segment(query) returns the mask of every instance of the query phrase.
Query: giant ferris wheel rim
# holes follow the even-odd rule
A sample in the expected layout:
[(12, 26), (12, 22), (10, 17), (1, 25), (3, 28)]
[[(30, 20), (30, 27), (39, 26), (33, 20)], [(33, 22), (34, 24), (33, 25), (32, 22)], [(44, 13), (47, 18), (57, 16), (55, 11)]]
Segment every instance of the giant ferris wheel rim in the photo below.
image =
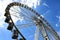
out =
[(24, 4), (16, 2), (12, 2), (14, 3), (10, 3), (9, 6), (8, 4), (5, 10), (6, 14), (8, 12), (10, 15), (9, 11), (11, 7), (16, 6), (20, 6), (25, 8), (31, 11), (36, 14), (39, 18), (40, 20), (40, 18), (48, 24), (50, 23), (46, 22), (48, 21), (44, 19), (41, 15), (31, 8)]
[[(44, 21), (48, 26), (52, 27), (51, 26), (47, 21), (48, 20), (46, 20), (39, 14), (34, 10), (26, 5), (22, 4), (23, 3), (14, 2), (12, 3), (11, 3), (6, 7), (5, 11), (7, 14), (7, 11), (9, 15), (10, 15), (9, 11), (11, 7), (16, 6), (20, 6), (25, 8), (31, 11), (36, 14), (39, 18), (37, 19), (40, 19), (41, 17), (42, 21)], [(54, 30), (54, 32), (55, 32), (55, 31)]]
[(20, 6), (25, 8), (31, 11), (37, 15), (39, 20), (41, 18), (48, 26), (52, 26), (46, 21), (48, 20), (46, 20), (37, 12), (31, 8), (24, 4), (16, 2), (11, 2), (13, 3), (8, 4), (5, 10), (5, 13), (9, 12), (7, 13), (10, 15), (9, 11), (11, 7), (16, 6)]

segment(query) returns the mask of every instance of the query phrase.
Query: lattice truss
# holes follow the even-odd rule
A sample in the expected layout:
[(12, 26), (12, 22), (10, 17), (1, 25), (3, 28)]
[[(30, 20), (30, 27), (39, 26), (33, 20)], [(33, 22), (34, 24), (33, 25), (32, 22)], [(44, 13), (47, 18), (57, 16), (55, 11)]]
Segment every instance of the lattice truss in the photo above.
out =
[[(12, 33), (12, 39), (18, 40), (60, 40), (60, 39), (56, 32), (55, 31), (47, 21), (41, 16), (39, 15), (41, 14), (39, 14), (34, 10), (26, 5), (16, 2), (12, 2), (14, 3), (11, 3), (6, 7), (4, 17), (5, 15), (6, 19), (5, 22), (9, 24), (8, 25), (7, 29), (11, 31)], [(19, 38), (20, 38), (21, 39), (19, 39)]]

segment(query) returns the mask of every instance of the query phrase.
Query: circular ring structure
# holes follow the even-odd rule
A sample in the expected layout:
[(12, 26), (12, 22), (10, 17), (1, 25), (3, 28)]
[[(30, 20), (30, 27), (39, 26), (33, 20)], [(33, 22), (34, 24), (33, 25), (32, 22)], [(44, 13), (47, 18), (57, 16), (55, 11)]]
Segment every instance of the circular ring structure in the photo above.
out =
[[(39, 29), (39, 28), (43, 28), (45, 31), (48, 30), (49, 32), (51, 32), (52, 35), (53, 35), (53, 37), (55, 37), (56, 38), (56, 40), (59, 40), (60, 39), (59, 36), (57, 34), (54, 29), (51, 26), (42, 16), (40, 16), (40, 14), (37, 13), (35, 10), (32, 9), (33, 9), (27, 6), (28, 6), (17, 2), (10, 3), (6, 8), (5, 10), (5, 16), (10, 18), (8, 20), (6, 19), (7, 21), (6, 21), (8, 24), (9, 22), (12, 22), (13, 25), (12, 26), (14, 25), (15, 28), (22, 37), (23, 39), (26, 40), (25, 37), (21, 34), (21, 32), (18, 30), (19, 29), (19, 27), (17, 28), (17, 26), (20, 26), (20, 27), (23, 26), (22, 29), (23, 27), (28, 25), (29, 26), (35, 25), (33, 27), (34, 32), (36, 30), (36, 28), (34, 28), (35, 26), (39, 26), (39, 28), (37, 28), (38, 31), (42, 29)], [(16, 17), (20, 19), (20, 21), (19, 20), (17, 21), (18, 24), (17, 25), (15, 24), (15, 20), (17, 20), (17, 19), (14, 19), (14, 17), (16, 18)], [(47, 34), (46, 34), (46, 36), (44, 35), (44, 33), (42, 32), (43, 36), (46, 39), (46, 38), (49, 39), (47, 38)], [(25, 34), (27, 37), (26, 36), (27, 40), (28, 40), (28, 37), (29, 35), (26, 35), (27, 34), (27, 31), (26, 34)], [(28, 30), (30, 30), (30, 28), (27, 27)], [(10, 9), (14, 9), (14, 12), (13, 12), (13, 10)], [(40, 26), (44, 26), (44, 27), (40, 27)], [(35, 32), (33, 33), (33, 31), (32, 32), (33, 35)], [(36, 31), (38, 35), (38, 32)], [(13, 13), (16, 12), (15, 14)], [(8, 23), (7, 21), (9, 21)], [(21, 25), (19, 23), (21, 23)], [(23, 22), (24, 24), (22, 24)], [(27, 23), (26, 25), (25, 23)], [(12, 29), (12, 27), (10, 27)], [(37, 40), (37, 39), (34, 39)], [(17, 9), (19, 9), (17, 10)], [(18, 14), (18, 13), (20, 13)], [(15, 16), (13, 17), (13, 16)], [(22, 21), (20, 22), (20, 21)], [(23, 32), (23, 33), (25, 33)], [(47, 33), (45, 32), (45, 33)], [(37, 38), (35, 37), (35, 38)], [(17, 7), (18, 7), (18, 8)], [(17, 11), (17, 12), (16, 12)], [(10, 20), (10, 21), (9, 20)], [(25, 20), (25, 21), (24, 20)], [(21, 22), (22, 22), (22, 23)], [(32, 29), (32, 28), (31, 28)], [(39, 29), (39, 30), (38, 29)], [(23, 30), (22, 30), (23, 31)], [(25, 31), (25, 30), (24, 30)], [(30, 31), (29, 31), (30, 32)]]

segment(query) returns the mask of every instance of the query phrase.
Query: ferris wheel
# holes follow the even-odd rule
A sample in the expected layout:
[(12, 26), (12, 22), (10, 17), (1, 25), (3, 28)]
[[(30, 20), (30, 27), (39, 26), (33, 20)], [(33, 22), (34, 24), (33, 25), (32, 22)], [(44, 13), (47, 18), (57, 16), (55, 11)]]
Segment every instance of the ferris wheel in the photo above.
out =
[[(5, 22), (9, 24), (7, 28), (9, 30), (12, 32), (12, 39), (16, 40), (60, 40), (60, 37), (58, 35), (48, 22), (41, 16), (39, 15), (41, 14), (39, 14), (34, 10), (26, 5), (22, 4), (23, 3), (14, 2), (12, 3), (11, 3), (6, 7), (4, 17), (5, 15), (6, 19)], [(20, 38), (21, 39), (19, 39), (19, 38)]]

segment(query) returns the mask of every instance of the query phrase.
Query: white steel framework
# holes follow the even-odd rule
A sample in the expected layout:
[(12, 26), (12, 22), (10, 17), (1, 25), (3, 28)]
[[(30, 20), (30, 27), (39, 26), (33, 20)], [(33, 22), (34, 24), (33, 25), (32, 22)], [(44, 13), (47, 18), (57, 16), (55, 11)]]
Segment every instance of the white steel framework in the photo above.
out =
[[(7, 28), (13, 32), (14, 29), (18, 31), (15, 31), (15, 34), (17, 35), (20, 34), (21, 38), (23, 38), (23, 39), (20, 39), (20, 40), (30, 40), (29, 38), (27, 37), (30, 36), (30, 33), (32, 33), (34, 35), (31, 40), (40, 40), (39, 34), (41, 34), (42, 38), (41, 40), (60, 40), (60, 38), (58, 35), (48, 22), (43, 17), (40, 16), (40, 14), (37, 13), (36, 11), (26, 5), (16, 2), (11, 3), (8, 5), (5, 10), (5, 15), (4, 16), (6, 16), (6, 19), (5, 22), (7, 22), (9, 24), (9, 27)], [(25, 32), (24, 28), (27, 29), (26, 31), (29, 31), (29, 35), (28, 36), (26, 34), (28, 34), (28, 32)], [(16, 38), (16, 40), (19, 40), (17, 39), (18, 36), (13, 36), (13, 38)], [(23, 35), (21, 34), (22, 33), (20, 29), (23, 29), (24, 32), (23, 32)], [(30, 32), (31, 29), (33, 30)], [(16, 24), (16, 21), (17, 21), (17, 24)], [(29, 27), (31, 27), (31, 29)], [(36, 27), (34, 28), (34, 27)], [(18, 20), (18, 21), (17, 21)], [(33, 28), (33, 29), (32, 28)], [(35, 32), (34, 32), (35, 31)], [(33, 32), (34, 32), (34, 33)], [(16, 34), (17, 33), (17, 34)], [(24, 34), (25, 34), (25, 35)], [(23, 36), (24, 35), (24, 36)], [(52, 37), (52, 38), (51, 38)], [(34, 38), (34, 39), (33, 39)]]

